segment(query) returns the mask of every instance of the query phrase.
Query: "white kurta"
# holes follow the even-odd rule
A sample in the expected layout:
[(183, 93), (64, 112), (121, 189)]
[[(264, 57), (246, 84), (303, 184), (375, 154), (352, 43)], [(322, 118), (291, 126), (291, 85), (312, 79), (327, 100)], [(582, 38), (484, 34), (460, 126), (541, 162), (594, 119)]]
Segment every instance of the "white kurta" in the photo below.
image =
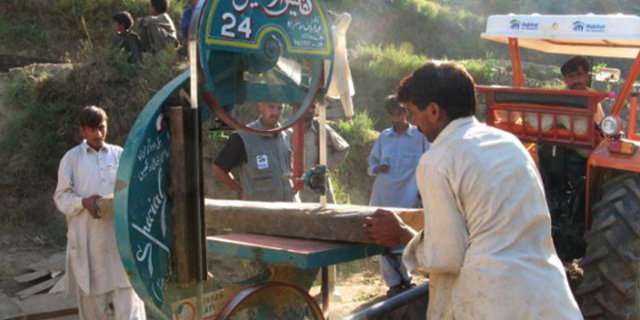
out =
[(122, 147), (106, 144), (98, 153), (84, 142), (65, 153), (61, 161), (58, 173), (58, 183), (54, 196), (54, 200), (58, 209), (65, 214), (68, 228), (66, 268), (68, 273), (66, 287), (68, 293), (74, 292), (76, 283), (85, 295), (96, 295), (105, 293), (118, 288), (127, 288), (131, 286), (119, 256), (115, 234), (112, 214), (95, 220), (82, 206), (82, 198), (97, 194), (103, 196), (114, 193), (117, 169), (122, 151)]
[(347, 118), (352, 118), (354, 114), (352, 97), (355, 93), (355, 89), (352, 78), (349, 65), (347, 43), (346, 37), (348, 28), (352, 19), (350, 14), (346, 12), (339, 15), (333, 25), (334, 59), (333, 73), (327, 93), (328, 97), (341, 100), (344, 111)]
[(533, 161), (518, 139), (509, 133), (481, 124), (473, 117), (453, 120), (439, 135), (426, 153), (421, 158), (416, 172), (419, 189), (425, 203), (425, 230), (412, 239), (403, 256), (410, 271), (421, 265), (430, 273), (430, 293), (427, 319), (489, 319), (493, 320), (560, 319), (583, 319), (572, 295), (561, 263), (554, 249), (551, 234), (551, 222), (540, 177)]

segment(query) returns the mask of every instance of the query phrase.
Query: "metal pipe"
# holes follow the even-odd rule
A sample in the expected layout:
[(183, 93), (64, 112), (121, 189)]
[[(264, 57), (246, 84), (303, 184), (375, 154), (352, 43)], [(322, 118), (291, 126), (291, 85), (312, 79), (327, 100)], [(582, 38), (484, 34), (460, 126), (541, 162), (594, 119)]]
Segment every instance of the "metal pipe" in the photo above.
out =
[(344, 320), (359, 320), (374, 319), (382, 316), (403, 306), (408, 304), (414, 300), (423, 299), (425, 304), (427, 303), (429, 290), (429, 283), (427, 283), (420, 285), (380, 302), (349, 316)]
[(633, 88), (633, 86), (637, 78), (640, 73), (640, 52), (639, 52), (633, 64), (625, 82), (617, 97), (616, 102), (611, 113), (611, 114), (615, 115), (619, 115), (629, 95)]
[[(326, 103), (323, 101), (322, 103), (318, 103), (317, 105), (319, 125), (318, 131), (319, 137), (319, 164), (327, 166), (327, 145), (326, 122)], [(320, 207), (326, 207), (327, 201), (326, 192), (320, 196)], [(325, 185), (329, 185), (326, 182)]]
[(512, 76), (513, 86), (518, 87), (524, 87), (524, 80), (522, 64), (520, 50), (517, 38), (509, 38), (509, 42), (510, 56), (512, 67)]
[(191, 226), (194, 228), (195, 248), (190, 248), (197, 253), (195, 259), (197, 274), (196, 292), (197, 292), (196, 302), (197, 304), (196, 317), (201, 318), (204, 313), (204, 300), (203, 302), (204, 291), (203, 284), (207, 280), (206, 249), (204, 211), (204, 186), (202, 152), (202, 131), (200, 115), (199, 97), (198, 86), (199, 82), (198, 75), (198, 33), (203, 9), (206, 1), (199, 0), (193, 9), (191, 20), (189, 24), (188, 41), (188, 51), (190, 75), (190, 99), (191, 129), (193, 137), (192, 146), (185, 145), (190, 148), (186, 159), (195, 159), (195, 164), (191, 170), (194, 178), (186, 183), (194, 184), (189, 188), (193, 188), (190, 197), (186, 200), (191, 202), (191, 208), (195, 210), (195, 225)]

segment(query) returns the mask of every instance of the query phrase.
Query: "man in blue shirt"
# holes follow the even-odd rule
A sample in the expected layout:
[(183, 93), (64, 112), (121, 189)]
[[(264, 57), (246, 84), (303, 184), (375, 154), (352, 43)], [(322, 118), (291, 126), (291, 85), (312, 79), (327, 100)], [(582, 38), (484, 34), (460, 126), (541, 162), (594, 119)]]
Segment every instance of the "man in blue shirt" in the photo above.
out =
[[(406, 208), (417, 208), (420, 204), (419, 193), (415, 176), (415, 172), (420, 156), (428, 149), (429, 144), (421, 132), (407, 121), (408, 112), (405, 107), (400, 104), (395, 96), (392, 95), (386, 98), (385, 107), (391, 118), (393, 126), (381, 132), (368, 157), (368, 173), (376, 178), (373, 186), (369, 206), (376, 206)], [(389, 287), (388, 296), (392, 296), (412, 286), (410, 275), (402, 264), (401, 254), (388, 254), (381, 257), (381, 272), (386, 283)]]
[(182, 18), (181, 23), (181, 31), (186, 41), (187, 39), (188, 41), (188, 36), (190, 24), (190, 22), (192, 15), (193, 11), (197, 5), (198, 4), (198, 0), (192, 0), (190, 4), (184, 9)]

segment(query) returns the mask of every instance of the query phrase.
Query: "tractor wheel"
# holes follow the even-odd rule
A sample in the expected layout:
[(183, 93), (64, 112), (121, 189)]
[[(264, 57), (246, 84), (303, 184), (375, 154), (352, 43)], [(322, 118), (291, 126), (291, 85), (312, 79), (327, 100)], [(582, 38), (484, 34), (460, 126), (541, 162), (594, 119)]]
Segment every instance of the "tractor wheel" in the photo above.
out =
[(585, 234), (585, 240), (587, 247), (585, 258), (580, 262), (585, 274), (577, 292), (583, 314), (586, 319), (617, 319), (640, 320), (640, 292), (639, 288), (640, 266), (640, 175), (634, 174), (623, 174), (605, 183), (601, 200), (593, 206), (593, 222), (590, 229)]

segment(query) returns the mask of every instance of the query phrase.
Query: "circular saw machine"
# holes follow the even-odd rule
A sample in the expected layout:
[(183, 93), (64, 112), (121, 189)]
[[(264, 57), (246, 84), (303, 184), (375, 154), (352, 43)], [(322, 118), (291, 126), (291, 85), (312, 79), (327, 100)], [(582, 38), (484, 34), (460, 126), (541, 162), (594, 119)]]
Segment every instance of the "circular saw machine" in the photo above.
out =
[[(282, 314), (296, 314), (302, 309), (308, 318), (321, 318), (318, 307), (307, 293), (311, 283), (295, 272), (286, 273), (277, 279), (285, 284), (273, 283), (266, 285), (270, 278), (252, 277), (229, 283), (207, 273), (202, 184), (201, 123), (214, 112), (218, 119), (234, 129), (262, 133), (274, 133), (290, 127), (303, 116), (318, 92), (323, 91), (331, 73), (323, 66), (331, 64), (333, 58), (332, 35), (325, 8), (320, 0), (201, 0), (193, 11), (189, 40), (190, 68), (165, 86), (149, 101), (129, 133), (118, 171), (114, 206), (116, 235), (121, 258), (133, 286), (155, 317), (170, 319), (218, 319), (221, 313), (232, 314), (249, 299), (239, 299), (236, 295), (245, 294), (254, 301), (261, 296), (284, 297), (284, 305), (258, 308), (258, 318), (281, 318)], [(257, 117), (254, 106), (262, 102), (284, 104), (284, 119), (277, 128), (266, 130), (250, 128), (246, 125)]]

